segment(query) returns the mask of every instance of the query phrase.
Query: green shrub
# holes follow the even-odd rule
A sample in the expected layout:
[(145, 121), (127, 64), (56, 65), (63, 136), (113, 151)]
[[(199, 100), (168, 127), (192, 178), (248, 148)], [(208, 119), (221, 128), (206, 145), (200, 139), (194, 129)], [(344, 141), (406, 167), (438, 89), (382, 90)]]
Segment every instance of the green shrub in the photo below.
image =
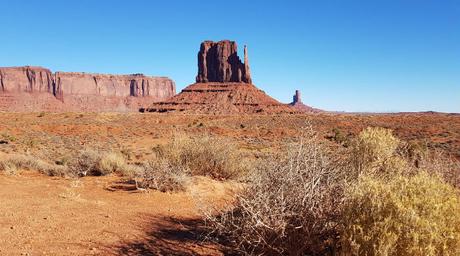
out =
[(382, 180), (374, 177), (363, 175), (357, 183), (346, 190), (344, 209), (342, 217), (343, 227), (341, 232), (343, 255), (460, 255), (460, 203), (458, 191), (438, 177), (422, 172), (413, 176), (396, 176), (389, 180)]

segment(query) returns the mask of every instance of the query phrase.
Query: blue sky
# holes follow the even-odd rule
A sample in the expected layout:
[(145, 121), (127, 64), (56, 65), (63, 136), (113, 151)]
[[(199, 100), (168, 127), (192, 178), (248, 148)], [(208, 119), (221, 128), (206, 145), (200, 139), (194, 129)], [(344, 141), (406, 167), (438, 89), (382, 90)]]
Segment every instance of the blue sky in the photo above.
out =
[(244, 43), (248, 46), (253, 82), (269, 94), (282, 102), (289, 102), (295, 89), (301, 89), (305, 103), (321, 109), (344, 111), (427, 111), (460, 112), (460, 0), (426, 1), (422, 0), (304, 1), (188, 1), (184, 0), (144, 1), (91, 0), (68, 1), (0, 1), (1, 10), (0, 21), (0, 66), (40, 65), (58, 71), (81, 71), (101, 73), (139, 73), (168, 76), (175, 80), (179, 90), (194, 82), (197, 69), (197, 53), (201, 41), (228, 39), (238, 41), (241, 54)]

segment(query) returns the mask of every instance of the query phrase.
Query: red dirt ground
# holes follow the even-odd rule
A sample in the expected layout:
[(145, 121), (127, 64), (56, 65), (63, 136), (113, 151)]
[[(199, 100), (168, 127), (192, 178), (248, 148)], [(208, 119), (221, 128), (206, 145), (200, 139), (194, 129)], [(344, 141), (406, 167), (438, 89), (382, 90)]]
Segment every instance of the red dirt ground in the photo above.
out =
[(170, 194), (152, 191), (147, 193), (130, 190), (130, 186), (124, 185), (119, 187), (120, 177), (87, 177), (77, 180), (48, 177), (32, 172), (26, 172), (21, 175), (15, 176), (0, 175), (0, 255), (172, 255), (217, 255), (221, 254), (217, 247), (201, 242), (196, 225), (199, 212), (196, 198), (216, 204), (231, 196), (233, 185), (213, 181), (203, 177), (196, 178), (184, 193)]

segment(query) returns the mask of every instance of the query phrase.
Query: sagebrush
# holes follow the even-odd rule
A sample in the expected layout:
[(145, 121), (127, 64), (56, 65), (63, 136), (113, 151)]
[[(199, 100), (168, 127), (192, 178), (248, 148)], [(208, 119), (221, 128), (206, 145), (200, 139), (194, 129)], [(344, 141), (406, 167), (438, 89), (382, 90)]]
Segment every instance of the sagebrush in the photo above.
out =
[(343, 255), (460, 255), (460, 202), (457, 191), (439, 177), (422, 172), (410, 177), (400, 175), (390, 180), (383, 181), (375, 177), (365, 176), (361, 177), (357, 183), (347, 189), (345, 199), (342, 218), (343, 226), (341, 233)]

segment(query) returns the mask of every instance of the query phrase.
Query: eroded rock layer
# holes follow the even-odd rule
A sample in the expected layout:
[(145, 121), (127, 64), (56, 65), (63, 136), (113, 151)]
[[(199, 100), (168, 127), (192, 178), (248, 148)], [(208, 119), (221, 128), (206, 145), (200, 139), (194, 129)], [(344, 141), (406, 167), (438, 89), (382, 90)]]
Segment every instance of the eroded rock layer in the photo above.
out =
[(180, 112), (189, 113), (212, 114), (252, 114), (295, 113), (299, 112), (286, 104), (283, 104), (272, 98), (252, 84), (242, 83), (199, 83), (193, 84), (187, 87), (180, 93), (166, 101), (152, 104), (149, 108), (141, 109), (141, 112)]
[(175, 95), (175, 84), (171, 79), (164, 77), (151, 77), (140, 74), (126, 75), (113, 75), (70, 72), (59, 72), (53, 73), (43, 67), (16, 67), (0, 68), (0, 111), (93, 111), (97, 112), (104, 111), (138, 111), (139, 108), (147, 106), (153, 102), (164, 100)]

